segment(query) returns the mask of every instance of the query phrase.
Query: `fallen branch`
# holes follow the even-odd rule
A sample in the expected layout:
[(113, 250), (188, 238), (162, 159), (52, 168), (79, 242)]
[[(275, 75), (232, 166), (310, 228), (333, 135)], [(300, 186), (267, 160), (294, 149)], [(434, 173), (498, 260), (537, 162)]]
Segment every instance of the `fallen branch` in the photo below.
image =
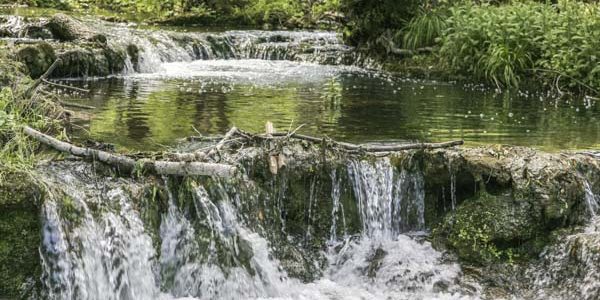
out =
[(89, 90), (71, 86), (69, 85), (65, 85), (49, 81), (45, 79), (42, 79), (43, 83), (48, 84), (53, 86), (62, 88), (69, 89), (85, 93), (89, 93), (91, 91)]
[(54, 62), (46, 71), (45, 73), (36, 80), (34, 82), (25, 92), (23, 97), (27, 99), (31, 98), (35, 91), (37, 90), (38, 86), (46, 80), (58, 66), (58, 65), (63, 61), (59, 58), (54, 61)]
[(72, 144), (61, 141), (40, 132), (28, 126), (24, 126), (23, 129), (26, 134), (38, 141), (59, 151), (71, 154), (83, 158), (96, 160), (123, 169), (132, 171), (138, 169), (155, 173), (161, 175), (179, 175), (183, 176), (194, 175), (222, 177), (226, 178), (233, 176), (237, 169), (232, 165), (198, 162), (183, 162), (157, 161), (146, 159), (137, 160), (127, 157), (95, 149), (79, 147)]
[(441, 148), (446, 148), (463, 145), (464, 141), (460, 140), (440, 143), (422, 143), (404, 144), (384, 145), (354, 144), (343, 142), (339, 142), (325, 138), (321, 138), (295, 133), (274, 133), (272, 138), (266, 137), (267, 136), (253, 135), (256, 137), (263, 139), (269, 139), (286, 137), (285, 138), (290, 137), (317, 143), (321, 143), (324, 141), (333, 144), (342, 149), (348, 151), (380, 152), (389, 152), (411, 150), (438, 149)]
[(67, 107), (71, 107), (85, 109), (94, 109), (97, 107), (85, 105), (74, 103), (61, 101), (60, 104)]

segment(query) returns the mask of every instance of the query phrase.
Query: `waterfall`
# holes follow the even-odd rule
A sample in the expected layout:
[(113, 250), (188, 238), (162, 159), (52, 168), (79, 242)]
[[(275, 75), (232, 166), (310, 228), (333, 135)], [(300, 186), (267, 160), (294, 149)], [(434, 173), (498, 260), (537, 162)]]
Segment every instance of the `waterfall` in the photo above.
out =
[(336, 65), (352, 63), (352, 49), (342, 43), (340, 37), (334, 32), (298, 32), (276, 31), (229, 31), (221, 33), (197, 33), (191, 32), (185, 33), (160, 30), (140, 30), (121, 26), (111, 25), (106, 27), (96, 26), (97, 30), (108, 34), (111, 47), (127, 54), (126, 60), (132, 61), (132, 65), (125, 68), (126, 73), (138, 72), (143, 73), (150, 73), (162, 70), (161, 64), (175, 62), (186, 62), (198, 60), (249, 59), (272, 60), (285, 60)]
[(589, 214), (590, 214), (592, 218), (596, 218), (598, 210), (600, 205), (599, 202), (599, 197), (593, 192), (590, 184), (588, 180), (583, 180), (584, 187), (585, 193), (585, 199)]
[[(145, 233), (144, 226), (127, 193), (122, 187), (109, 184), (98, 186), (92, 183), (87, 183), (75, 175), (60, 171), (62, 175), (53, 177), (55, 187), (62, 187), (60, 191), (49, 197), (44, 206), (43, 243), (41, 247), (41, 255), (44, 269), (43, 282), (47, 298), (52, 299), (148, 299), (157, 297), (158, 290), (155, 286), (154, 275), (150, 263), (155, 255), (150, 237)], [(88, 204), (107, 205), (105, 213), (94, 214)], [(108, 207), (119, 207), (112, 210)]]
[[(375, 299), (470, 299), (460, 283), (461, 272), (457, 263), (443, 262), (442, 253), (438, 252), (415, 231), (424, 229), (424, 206), (423, 177), (418, 171), (397, 169), (387, 157), (373, 161), (351, 160), (340, 168), (331, 170), (324, 178), (331, 178), (331, 187), (313, 177), (308, 183), (303, 200), (307, 207), (307, 244), (297, 244), (280, 222), (265, 221), (256, 227), (256, 215), (264, 215), (252, 202), (272, 206), (271, 211), (281, 211), (289, 198), (283, 197), (288, 191), (272, 183), (259, 187), (258, 183), (242, 184), (236, 181), (164, 178), (152, 184), (164, 190), (164, 200), (142, 198), (148, 184), (131, 179), (108, 178), (95, 175), (91, 166), (74, 162), (57, 163), (43, 171), (51, 193), (45, 199), (43, 241), (40, 250), (43, 267), (44, 297), (50, 299)], [(304, 282), (289, 275), (275, 248), (297, 252), (322, 271), (322, 276), (310, 282)], [(310, 226), (320, 215), (317, 209), (322, 201), (331, 201), (331, 223), (320, 232), (320, 226)], [(349, 211), (360, 213), (362, 232), (358, 235), (347, 234)], [(149, 206), (164, 207), (156, 224), (147, 222)], [(324, 248), (313, 253), (310, 245), (322, 237)], [(279, 180), (279, 185), (287, 185), (293, 177)], [(284, 240), (277, 241), (272, 238), (282, 235)], [(343, 197), (355, 199), (352, 205)], [(344, 234), (338, 236), (338, 225)], [(321, 199), (325, 195), (330, 195), (331, 199)]]
[(422, 174), (412, 173), (404, 169), (397, 173), (388, 158), (378, 160), (373, 164), (367, 161), (351, 161), (348, 170), (357, 199), (363, 227), (363, 233), (369, 237), (390, 239), (405, 231), (424, 229), (424, 183)]

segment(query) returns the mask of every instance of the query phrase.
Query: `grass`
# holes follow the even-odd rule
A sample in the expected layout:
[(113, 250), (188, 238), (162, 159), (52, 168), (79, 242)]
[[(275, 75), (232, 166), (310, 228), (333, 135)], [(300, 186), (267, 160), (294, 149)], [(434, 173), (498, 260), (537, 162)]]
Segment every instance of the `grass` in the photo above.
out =
[(21, 172), (31, 170), (34, 166), (37, 159), (38, 144), (27, 137), (22, 131), (22, 126), (27, 125), (40, 130), (49, 131), (60, 131), (62, 127), (60, 120), (62, 113), (62, 108), (50, 100), (48, 96), (36, 93), (32, 99), (27, 99), (23, 96), (28, 86), (32, 83), (31, 79), (23, 74), (23, 66), (13, 59), (5, 49), (0, 49), (0, 156), (0, 181), (8, 174), (17, 171)]
[(600, 85), (600, 5), (567, 0), (560, 0), (557, 5), (526, 1), (514, 2), (503, 5), (476, 4), (464, 3), (451, 7), (446, 29), (442, 33), (439, 43), (441, 60), (449, 66), (450, 70), (492, 83), (500, 87), (517, 87), (528, 78), (543, 82), (552, 87), (559, 84), (558, 88), (598, 91)]

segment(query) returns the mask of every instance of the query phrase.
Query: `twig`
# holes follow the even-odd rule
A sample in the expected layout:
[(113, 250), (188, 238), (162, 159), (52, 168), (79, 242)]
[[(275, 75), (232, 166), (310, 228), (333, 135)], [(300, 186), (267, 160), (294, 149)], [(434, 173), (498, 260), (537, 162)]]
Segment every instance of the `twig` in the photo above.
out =
[(287, 136), (288, 138), (295, 134), (298, 130), (305, 126), (307, 124), (302, 124), (299, 126), (294, 130), (290, 132)]
[(239, 131), (236, 127), (232, 127), (222, 139), (213, 147), (209, 147), (210, 151), (206, 152), (205, 153), (205, 149), (201, 149), (196, 151), (192, 153), (174, 153), (169, 155), (175, 159), (181, 161), (188, 161), (201, 160), (214, 155), (220, 151), (221, 149), (233, 135)]
[(558, 71), (547, 69), (535, 68), (531, 68), (533, 69), (527, 69), (527, 70), (536, 72), (537, 71), (542, 72), (553, 73), (570, 78), (572, 80), (582, 86), (585, 87), (596, 94), (600, 94), (600, 90), (596, 89), (581, 81), (572, 76), (562, 73)]

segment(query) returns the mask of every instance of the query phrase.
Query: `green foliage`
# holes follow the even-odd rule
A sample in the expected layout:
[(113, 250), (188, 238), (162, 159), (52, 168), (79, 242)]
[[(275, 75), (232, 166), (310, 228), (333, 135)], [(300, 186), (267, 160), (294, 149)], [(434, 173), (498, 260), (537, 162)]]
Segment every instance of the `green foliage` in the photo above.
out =
[(301, 19), (303, 14), (302, 8), (300, 2), (291, 0), (256, 0), (249, 4), (249, 5), (245, 10), (245, 17), (251, 22), (262, 24), (267, 24), (283, 26), (291, 20), (296, 19)]
[(385, 45), (381, 45), (378, 40), (383, 34), (393, 35), (404, 27), (415, 14), (418, 10), (421, 1), (413, 0), (341, 0), (341, 10), (346, 15), (347, 21), (344, 30), (344, 38), (349, 44), (357, 46), (366, 46), (375, 51), (380, 51), (385, 50)]
[(488, 220), (495, 217), (492, 212), (487, 211), (475, 216), (474, 214), (464, 215), (458, 215), (454, 224), (455, 228), (451, 233), (448, 238), (452, 247), (458, 250), (463, 254), (464, 258), (471, 259), (475, 261), (489, 261), (505, 260), (512, 262), (515, 256), (512, 249), (500, 250), (492, 240), (495, 229), (490, 226)]
[(446, 22), (448, 12), (444, 7), (429, 11), (424, 11), (412, 19), (406, 26), (404, 31), (403, 42), (404, 47), (411, 49), (415, 49), (434, 45), (437, 39), (441, 36), (447, 25)]
[(449, 65), (452, 70), (503, 86), (517, 86), (532, 73), (537, 75), (548, 82), (554, 82), (560, 77), (562, 83), (572, 87), (585, 85), (595, 89), (600, 88), (600, 82), (598, 58), (600, 54), (600, 6), (596, 4), (588, 4), (574, 1), (562, 0), (556, 6), (534, 2), (515, 2), (510, 4), (497, 6), (486, 4), (477, 5), (469, 3), (464, 3), (451, 7), (446, 29), (441, 40), (441, 58)]
[(319, 19), (327, 17), (327, 13), (337, 11), (341, 0), (311, 0), (307, 1), (297, 0), (22, 0), (22, 3), (32, 6), (77, 10), (91, 10), (97, 13), (120, 14), (137, 21), (149, 21), (182, 25), (196, 24), (211, 25), (266, 25), (296, 27), (316, 27)]

